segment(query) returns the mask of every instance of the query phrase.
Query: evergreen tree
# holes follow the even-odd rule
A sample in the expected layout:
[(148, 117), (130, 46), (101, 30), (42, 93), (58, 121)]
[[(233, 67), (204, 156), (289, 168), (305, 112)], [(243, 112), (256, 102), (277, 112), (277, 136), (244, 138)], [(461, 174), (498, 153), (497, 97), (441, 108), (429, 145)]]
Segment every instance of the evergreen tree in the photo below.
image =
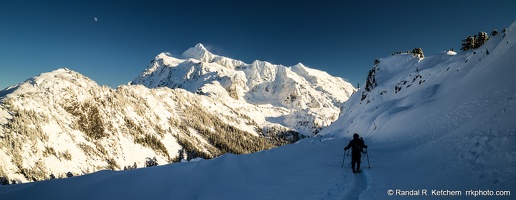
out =
[(0, 185), (9, 185), (9, 182), (7, 178), (5, 177), (0, 177)]
[(497, 29), (493, 29), (491, 33), (491, 37), (493, 37), (497, 35), (498, 35), (498, 33)]
[(150, 158), (151, 157), (146, 157), (145, 166), (146, 167), (150, 167), (157, 166), (158, 164), (156, 157)]
[(178, 162), (180, 162), (185, 159), (186, 159), (184, 153), (185, 155), (185, 151), (184, 147), (178, 150)]
[(420, 58), (424, 58), (423, 50), (420, 48), (416, 48), (411, 51), (411, 53), (415, 56), (416, 56)]
[(137, 165), (135, 161), (133, 165), (124, 166), (124, 170), (130, 170), (138, 168), (137, 167)]
[(461, 50), (464, 51), (471, 50), (469, 49), (474, 49), (475, 45), (475, 36), (470, 36), (466, 37), (466, 38), (462, 40)]
[(477, 36), (476, 41), (474, 47), (475, 49), (480, 47), (481, 46), (489, 40), (489, 37), (487, 33), (485, 32), (479, 32)]

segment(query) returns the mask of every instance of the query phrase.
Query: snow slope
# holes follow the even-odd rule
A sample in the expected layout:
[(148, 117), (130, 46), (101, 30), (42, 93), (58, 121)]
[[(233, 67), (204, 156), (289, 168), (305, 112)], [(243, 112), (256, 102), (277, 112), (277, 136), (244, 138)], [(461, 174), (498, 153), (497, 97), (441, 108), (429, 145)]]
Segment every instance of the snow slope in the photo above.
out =
[[(381, 59), (376, 67), (375, 78), (377, 86), (367, 93), (363, 88), (354, 95), (344, 105), (345, 109), (338, 120), (320, 133), (319, 137), (309, 138), (290, 145), (247, 155), (237, 155), (227, 154), (218, 158), (128, 171), (104, 171), (79, 177), (0, 187), (0, 196), (10, 199), (18, 198), (73, 199), (147, 198), (170, 199), (489, 199), (514, 199), (516, 184), (514, 175), (516, 152), (515, 144), (516, 138), (516, 81), (513, 77), (516, 73), (516, 31), (514, 22), (507, 32), (493, 38), (478, 49), (455, 54), (446, 52), (421, 59), (408, 55), (397, 55)], [(344, 154), (342, 147), (347, 143), (354, 132), (361, 134), (369, 147), (369, 157), (363, 157), (362, 164), (364, 171), (360, 174), (351, 174), (349, 167), (349, 157), (345, 157), (345, 169), (340, 168)], [(451, 196), (452, 191), (461, 191), (460, 196)], [(429, 196), (423, 196), (426, 189)], [(402, 196), (411, 194), (419, 196)]]
[(375, 197), (376, 192), (399, 188), (407, 190), (420, 189), (464, 190), (507, 190), (516, 191), (515, 169), (516, 143), (516, 79), (514, 79), (516, 62), (516, 32), (514, 23), (507, 32), (494, 37), (478, 49), (455, 54), (447, 52), (420, 59), (407, 54), (393, 56), (380, 60), (375, 75), (377, 86), (368, 93), (363, 89), (357, 92), (366, 95), (354, 95), (345, 104), (340, 118), (333, 125), (322, 131), (321, 135), (331, 135), (339, 137), (349, 137), (355, 132), (363, 135), (365, 139), (371, 143), (371, 157), (374, 153), (380, 158), (374, 170), (369, 173), (371, 183), (361, 196), (367, 199)]

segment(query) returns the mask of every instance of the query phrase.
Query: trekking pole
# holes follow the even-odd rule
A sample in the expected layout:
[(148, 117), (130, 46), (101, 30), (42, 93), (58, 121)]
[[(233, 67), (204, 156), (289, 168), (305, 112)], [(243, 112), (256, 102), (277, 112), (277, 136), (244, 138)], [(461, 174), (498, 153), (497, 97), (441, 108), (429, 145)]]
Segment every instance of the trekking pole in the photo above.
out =
[(369, 158), (368, 154), (369, 156), (368, 151), (366, 151), (366, 153), (368, 164), (369, 169), (371, 168), (370, 165)]
[(346, 155), (347, 150), (346, 152), (345, 150), (342, 163), (341, 168), (343, 168)]

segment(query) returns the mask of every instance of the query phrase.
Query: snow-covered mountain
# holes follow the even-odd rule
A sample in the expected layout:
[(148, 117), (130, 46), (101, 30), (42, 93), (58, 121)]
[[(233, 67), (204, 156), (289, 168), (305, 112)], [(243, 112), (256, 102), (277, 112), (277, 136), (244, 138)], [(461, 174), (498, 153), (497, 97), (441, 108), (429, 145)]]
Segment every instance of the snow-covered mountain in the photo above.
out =
[[(345, 108), (336, 122), (321, 131), (319, 136), (302, 140), (294, 144), (246, 155), (227, 154), (214, 159), (126, 171), (104, 171), (79, 177), (0, 187), (0, 196), (7, 198), (98, 199), (118, 198), (203, 199), (386, 199), (395, 198), (418, 199), (448, 198), (467, 199), (513, 199), (516, 186), (514, 175), (516, 151), (515, 147), (516, 135), (516, 80), (513, 76), (516, 72), (516, 21), (506, 32), (492, 38), (478, 49), (457, 53), (449, 51), (421, 58), (406, 54), (392, 56), (380, 59), (374, 67), (368, 80), (374, 80), (367, 92), (364, 87), (357, 92), (344, 104)], [(355, 132), (361, 134), (369, 147), (368, 156), (361, 159), (364, 170), (361, 174), (352, 174), (349, 165), (349, 157), (345, 156), (342, 148)]]
[[(300, 64), (289, 68), (264, 62), (262, 68), (212, 54), (199, 44), (184, 53), (184, 57), (192, 57), (182, 60), (171, 57), (164, 53), (158, 55), (141, 77), (134, 79), (133, 84), (120, 86), (116, 89), (100, 86), (92, 80), (70, 69), (60, 69), (37, 76), (0, 92), (0, 176), (20, 182), (46, 179), (52, 174), (57, 177), (64, 177), (67, 172), (74, 174), (85, 174), (104, 169), (120, 169), (146, 166), (147, 158), (156, 158), (159, 165), (197, 157), (213, 158), (228, 152), (240, 154), (254, 152), (296, 141), (301, 137), (313, 135), (337, 119), (341, 104), (350, 96), (354, 89), (350, 84), (323, 72), (305, 67)], [(234, 63), (240, 69), (268, 75), (266, 79), (248, 80), (249, 76), (226, 63)], [(251, 92), (249, 82), (261, 82), (256, 84)], [(343, 90), (332, 91), (335, 87)], [(163, 85), (170, 87), (157, 87)]]
[(269, 106), (274, 109), (288, 111), (290, 113), (275, 121), (289, 127), (295, 127), (296, 131), (306, 135), (312, 135), (317, 132), (319, 127), (325, 127), (335, 120), (337, 116), (336, 111), (340, 111), (340, 105), (347, 100), (355, 90), (351, 84), (338, 77), (333, 77), (325, 72), (309, 68), (300, 63), (290, 67), (279, 65), (257, 60), (250, 64), (222, 56), (215, 55), (210, 52), (200, 43), (183, 53), (181, 58), (175, 58), (166, 53), (162, 53), (156, 57), (142, 74), (133, 80), (130, 84), (141, 84), (151, 88), (165, 87), (174, 88), (182, 88), (188, 91), (211, 96), (230, 97), (240, 102), (256, 105)]

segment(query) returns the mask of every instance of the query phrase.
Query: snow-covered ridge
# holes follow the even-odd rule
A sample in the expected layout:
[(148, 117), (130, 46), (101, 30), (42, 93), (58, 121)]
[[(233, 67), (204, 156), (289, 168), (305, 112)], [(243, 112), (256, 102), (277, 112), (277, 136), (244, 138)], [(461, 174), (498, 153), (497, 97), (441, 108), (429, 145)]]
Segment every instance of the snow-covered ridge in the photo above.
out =
[[(250, 153), (284, 144), (298, 135), (289, 132), (290, 128), (277, 123), (257, 124), (260, 120), (265, 121), (266, 114), (256, 114), (263, 111), (252, 105), (242, 106), (241, 111), (230, 106), (232, 102), (223, 99), (194, 94), (185, 90), (165, 88), (150, 89), (140, 85), (132, 86), (120, 86), (116, 90), (100, 86), (90, 79), (74, 71), (67, 69), (58, 69), (35, 77), (1, 92), (0, 101), (0, 177), (7, 177), (10, 181), (23, 182), (48, 179), (52, 173), (57, 177), (64, 177), (67, 172), (77, 175), (90, 173), (105, 169), (120, 170), (127, 166), (145, 166), (145, 157), (156, 157), (159, 164), (188, 160), (195, 157), (214, 158), (227, 152), (240, 153)], [(281, 111), (272, 110), (268, 114), (281, 115)], [(273, 141), (265, 137), (279, 139)]]
[[(364, 86), (344, 104), (339, 122), (327, 129), (323, 133), (334, 133), (338, 129), (343, 128), (347, 135), (359, 131), (377, 138), (381, 135), (375, 135), (376, 132), (386, 132), (386, 129), (379, 126), (394, 117), (395, 113), (387, 114), (385, 110), (393, 110), (398, 115), (438, 100), (443, 101), (447, 100), (454, 104), (460, 101), (468, 101), (476, 95), (481, 88), (497, 86), (488, 80), (494, 80), (505, 85), (509, 84), (514, 79), (504, 78), (508, 72), (513, 58), (509, 56), (512, 52), (514, 31), (510, 31), (515, 25), (513, 24), (508, 32), (493, 37), (478, 49), (458, 53), (451, 51), (445, 51), (438, 54), (421, 58), (415, 57), (410, 54), (395, 55), (379, 59), (380, 63), (373, 67), (374, 72), (375, 88), (368, 92)], [(397, 127), (388, 127), (397, 135), (406, 135), (409, 133), (400, 133)], [(488, 77), (488, 72), (492, 72), (494, 77)], [(471, 79), (479, 79), (471, 84)], [(343, 125), (343, 120), (350, 124)], [(427, 126), (434, 126), (422, 121)], [(501, 62), (498, 66), (491, 65)], [(464, 95), (459, 99), (457, 95)], [(422, 117), (428, 115), (421, 113)], [(417, 125), (411, 122), (411, 126)], [(417, 134), (421, 136), (426, 134)]]

